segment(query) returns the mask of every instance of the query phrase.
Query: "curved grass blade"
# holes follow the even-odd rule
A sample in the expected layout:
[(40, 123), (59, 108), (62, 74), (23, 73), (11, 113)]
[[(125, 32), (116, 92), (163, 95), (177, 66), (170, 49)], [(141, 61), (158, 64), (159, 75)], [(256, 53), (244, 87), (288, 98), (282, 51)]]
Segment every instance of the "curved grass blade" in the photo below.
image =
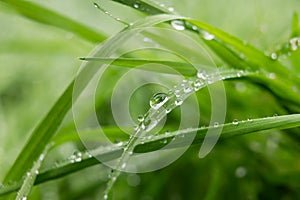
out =
[[(170, 66), (181, 74), (185, 76), (195, 76), (197, 72), (195, 68), (192, 64), (181, 62), (168, 61), (158, 60), (138, 59), (134, 58), (105, 58), (93, 57), (91, 58), (80, 58), (81, 60), (98, 62), (102, 64), (109, 64), (122, 67), (134, 68), (137, 66), (154, 63)], [(147, 65), (141, 69), (152, 71), (163, 73), (166, 73), (177, 74), (172, 71), (161, 68), (152, 67)]]
[(107, 37), (106, 35), (99, 33), (88, 27), (71, 19), (60, 14), (29, 1), (11, 0), (0, 0), (0, 1), (13, 8), (22, 15), (28, 18), (33, 20), (44, 24), (53, 26), (76, 34), (81, 37), (90, 42), (97, 43), (105, 40)]
[[(275, 129), (278, 130), (290, 129), (291, 128), (300, 127), (300, 114), (292, 114), (294, 115), (273, 116), (273, 117), (254, 119), (241, 121), (237, 124), (233, 123), (229, 123), (222, 125), (223, 129), (222, 133), (220, 137), (220, 141), (233, 138), (234, 137), (262, 131)], [(155, 136), (150, 140), (146, 138), (142, 141), (144, 142), (139, 144), (134, 148), (134, 153), (144, 153), (158, 150), (165, 146), (175, 138), (176, 145), (167, 147), (174, 148), (181, 147), (185, 145), (185, 141), (183, 135), (192, 133), (196, 130), (192, 129), (188, 129), (184, 130), (179, 130), (174, 132), (161, 134)], [(74, 163), (66, 162), (61, 166), (52, 168), (38, 174), (35, 183), (35, 185), (43, 183), (47, 181), (59, 178), (66, 175), (74, 172), (79, 171), (90, 166), (99, 164), (99, 161), (93, 157), (86, 156), (82, 158), (82, 161)], [(114, 151), (102, 153), (100, 150), (98, 155), (105, 157), (105, 160), (112, 160), (118, 158), (121, 154), (126, 145), (125, 144)], [(205, 127), (203, 128), (197, 128), (197, 133), (193, 142), (193, 144), (198, 144), (202, 143), (207, 133), (208, 129), (213, 129), (216, 127)], [(0, 188), (0, 196), (8, 194), (19, 189), (22, 184), (15, 184), (17, 185)], [(163, 142), (167, 139), (168, 143)], [(84, 152), (81, 154), (85, 154)]]

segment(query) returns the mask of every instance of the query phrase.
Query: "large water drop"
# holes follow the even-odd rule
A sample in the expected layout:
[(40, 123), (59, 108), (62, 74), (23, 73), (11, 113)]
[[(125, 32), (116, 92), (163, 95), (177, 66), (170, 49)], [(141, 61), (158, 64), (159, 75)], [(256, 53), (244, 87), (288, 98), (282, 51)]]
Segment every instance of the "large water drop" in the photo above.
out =
[(177, 30), (185, 30), (184, 22), (181, 20), (173, 20), (171, 23), (172, 27)]
[(150, 104), (151, 108), (156, 109), (160, 108), (161, 106), (167, 102), (169, 98), (168, 98), (167, 94), (163, 93), (157, 93), (153, 95), (153, 96), (150, 100)]

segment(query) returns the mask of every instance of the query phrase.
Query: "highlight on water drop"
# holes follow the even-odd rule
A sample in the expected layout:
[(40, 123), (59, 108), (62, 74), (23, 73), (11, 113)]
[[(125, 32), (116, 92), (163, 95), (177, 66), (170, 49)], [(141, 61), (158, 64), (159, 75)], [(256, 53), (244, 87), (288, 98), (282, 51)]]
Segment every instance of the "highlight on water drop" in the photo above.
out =
[(163, 93), (158, 93), (154, 94), (152, 98), (150, 100), (150, 104), (151, 108), (156, 109), (160, 108), (163, 105), (167, 102), (169, 98), (168, 98), (167, 94)]

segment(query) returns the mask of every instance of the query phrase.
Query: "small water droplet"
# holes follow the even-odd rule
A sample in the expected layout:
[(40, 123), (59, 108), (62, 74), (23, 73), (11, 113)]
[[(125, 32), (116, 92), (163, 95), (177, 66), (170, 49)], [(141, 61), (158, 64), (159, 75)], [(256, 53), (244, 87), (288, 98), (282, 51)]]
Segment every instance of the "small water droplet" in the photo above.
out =
[(103, 198), (105, 199), (103, 200), (107, 200), (108, 199), (108, 195), (106, 193)]
[(207, 40), (212, 40), (216, 37), (214, 35), (209, 33), (205, 31), (203, 31), (201, 32), (204, 39)]
[(121, 169), (125, 169), (126, 165), (126, 163), (124, 163), (121, 165)]
[(278, 117), (278, 114), (276, 113), (272, 116), (274, 117)]
[(275, 79), (276, 78), (276, 74), (274, 73), (269, 73), (268, 76), (270, 79)]
[(173, 12), (174, 10), (174, 8), (173, 7), (169, 7), (168, 10), (168, 11)]
[(160, 4), (160, 7), (165, 7), (165, 4)]
[(192, 88), (188, 85), (185, 87), (184, 87), (183, 91), (185, 92), (183, 93), (188, 93), (192, 92)]
[(181, 30), (179, 31), (185, 30), (184, 22), (181, 20), (173, 20), (171, 23), (172, 27), (177, 30)]
[(194, 90), (197, 91), (201, 88), (202, 85), (203, 87), (203, 82), (202, 81), (198, 79), (199, 80), (195, 80), (193, 83)]
[(274, 51), (271, 55), (271, 59), (274, 60), (276, 60), (278, 57), (276, 53)]
[(116, 146), (121, 147), (123, 144), (123, 142), (120, 142), (116, 144)]
[(296, 38), (298, 37), (294, 38), (293, 38), (289, 41), (290, 45), (292, 51), (296, 51), (300, 45), (300, 38)]
[(129, 151), (128, 153), (129, 155), (133, 155), (133, 151)]
[(168, 142), (166, 138), (164, 141), (163, 139), (163, 144), (166, 144)]
[(236, 119), (234, 119), (232, 123), (234, 125), (238, 125), (239, 123), (240, 122)]
[(133, 4), (134, 8), (138, 9), (140, 7), (140, 3), (138, 1)]
[(143, 122), (144, 120), (144, 116), (142, 115), (138, 115), (138, 120), (139, 122)]
[(200, 79), (206, 80), (207, 78), (207, 74), (205, 70), (199, 70), (197, 73), (197, 77)]
[(150, 105), (153, 109), (157, 109), (159, 108), (168, 101), (169, 98), (168, 97), (165, 93), (158, 93), (154, 94), (152, 98), (150, 100)]
[(178, 98), (175, 100), (175, 105), (178, 106), (182, 105), (183, 101), (182, 99)]
[(252, 118), (248, 118), (247, 120), (248, 122), (252, 122), (254, 120)]
[(197, 26), (193, 25), (192, 28), (192, 30), (197, 31), (199, 30)]
[(27, 200), (27, 197), (22, 197), (21, 200)]
[(37, 170), (35, 170), (35, 174), (39, 174), (39, 171)]
[(219, 125), (219, 123), (218, 122), (214, 122), (214, 127), (218, 127)]

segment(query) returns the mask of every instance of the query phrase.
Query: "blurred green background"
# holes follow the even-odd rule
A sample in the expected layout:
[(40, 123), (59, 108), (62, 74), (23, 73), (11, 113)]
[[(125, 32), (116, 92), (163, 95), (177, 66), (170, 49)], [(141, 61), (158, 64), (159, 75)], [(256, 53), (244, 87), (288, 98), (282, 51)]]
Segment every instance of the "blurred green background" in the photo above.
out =
[[(159, 171), (143, 174), (123, 174), (114, 188), (116, 199), (140, 199), (144, 200), (165, 199), (177, 200), (184, 199), (300, 199), (300, 174), (299, 143), (290, 139), (278, 131), (270, 131), (263, 134), (253, 134), (232, 139), (221, 143), (204, 159), (198, 159), (199, 145), (191, 147), (188, 152), (173, 164)], [(97, 45), (56, 27), (44, 25), (21, 16), (16, 11), (0, 1), (0, 163), (0, 181), (4, 178), (5, 174), (22, 148), (32, 129), (48, 111), (52, 105), (76, 74), (82, 62), (77, 58), (85, 56)], [(240, 38), (252, 44), (267, 53), (274, 51), (276, 47), (287, 41), (291, 31), (292, 16), (294, 12), (300, 13), (300, 1), (294, 0), (281, 1), (277, 0), (250, 1), (242, 0), (213, 0), (209, 1), (199, 0), (172, 0), (159, 2), (172, 7), (181, 15), (191, 17), (215, 26)], [(95, 199), (102, 191), (106, 181), (109, 169), (102, 166), (94, 166), (58, 180), (48, 182), (36, 187), (29, 199)], [(285, 113), (278, 102), (265, 91), (250, 84), (238, 81), (226, 83), (228, 102), (228, 111), (227, 121), (231, 121), (236, 118), (241, 119), (270, 116)], [(50, 0), (45, 2), (41, 1), (32, 1), (71, 18), (109, 37), (121, 30), (124, 26), (94, 8), (92, 1), (69, 0), (62, 1)], [(110, 1), (98, 1), (114, 15), (129, 23), (144, 15), (136, 11)], [(71, 155), (78, 146), (73, 144), (66, 144), (59, 150), (61, 159), (67, 155)], [(71, 129), (71, 114), (64, 123), (67, 128)], [(199, 98), (207, 96), (207, 91), (198, 94)], [(267, 101), (269, 106), (264, 106)], [(204, 115), (204, 119), (210, 117)]]

